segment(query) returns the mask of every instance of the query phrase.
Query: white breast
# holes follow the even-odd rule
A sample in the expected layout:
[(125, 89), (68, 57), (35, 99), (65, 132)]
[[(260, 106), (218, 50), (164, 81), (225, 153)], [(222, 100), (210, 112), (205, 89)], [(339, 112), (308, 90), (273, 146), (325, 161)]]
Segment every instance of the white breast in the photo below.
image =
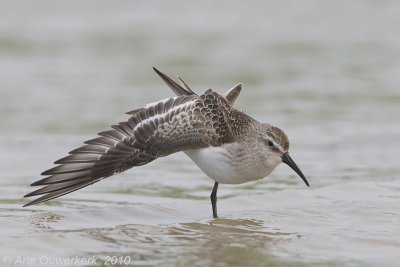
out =
[(242, 150), (238, 153), (235, 153), (236, 149), (229, 144), (218, 147), (211, 147), (184, 151), (196, 164), (204, 173), (217, 182), (224, 184), (238, 184), (260, 179), (270, 174), (275, 167), (279, 164), (279, 162), (273, 163), (264, 158), (257, 158), (252, 154)]

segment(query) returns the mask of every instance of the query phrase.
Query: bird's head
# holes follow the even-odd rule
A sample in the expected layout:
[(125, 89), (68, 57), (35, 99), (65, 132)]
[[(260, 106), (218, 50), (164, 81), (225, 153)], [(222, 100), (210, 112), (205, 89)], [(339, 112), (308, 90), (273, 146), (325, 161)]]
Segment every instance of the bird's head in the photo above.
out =
[(302, 172), (294, 161), (289, 154), (289, 141), (287, 136), (284, 131), (276, 127), (272, 126), (268, 124), (262, 124), (263, 128), (262, 133), (259, 138), (263, 150), (271, 164), (275, 165), (275, 166), (282, 162), (286, 164), (290, 167), (300, 176), (307, 186), (309, 186), (309, 184)]

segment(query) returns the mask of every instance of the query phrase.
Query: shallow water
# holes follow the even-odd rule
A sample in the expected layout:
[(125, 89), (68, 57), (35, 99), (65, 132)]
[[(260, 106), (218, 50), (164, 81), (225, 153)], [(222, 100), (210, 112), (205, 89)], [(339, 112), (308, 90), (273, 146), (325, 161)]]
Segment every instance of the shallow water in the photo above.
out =
[[(88, 1), (84, 2), (10, 1), (0, 3), (0, 171), (0, 265), (62, 265), (57, 259), (70, 266), (92, 266), (91, 258), (99, 266), (111, 263), (110, 259), (122, 260), (120, 265), (147, 266), (396, 266), (400, 259), (400, 180), (399, 175), (400, 123), (400, 34), (400, 4), (395, 1), (276, 1), (187, 3), (183, 1)], [(221, 93), (240, 81), (245, 85), (236, 106), (261, 121), (269, 122), (286, 130), (291, 140), (291, 154), (310, 181), (312, 187), (307, 189), (294, 172), (285, 166), (279, 166), (272, 175), (262, 180), (241, 185), (221, 185), (218, 194), (219, 219), (212, 219), (209, 198), (213, 183), (183, 154), (177, 154), (134, 169), (72, 194), (41, 205), (21, 208), (28, 201), (21, 197), (32, 190), (28, 185), (39, 178), (39, 173), (50, 167), (51, 163), (110, 125), (128, 118), (123, 113), (173, 94), (151, 70), (153, 64), (172, 76), (179, 74), (199, 92), (210, 87)], [(64, 260), (78, 258), (74, 264)]]

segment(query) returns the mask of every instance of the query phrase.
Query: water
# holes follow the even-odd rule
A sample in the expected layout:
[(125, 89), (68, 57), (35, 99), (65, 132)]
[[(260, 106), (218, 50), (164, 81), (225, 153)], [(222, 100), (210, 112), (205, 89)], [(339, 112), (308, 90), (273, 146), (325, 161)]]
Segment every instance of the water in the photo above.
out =
[[(400, 34), (400, 4), (396, 1), (256, 1), (236, 3), (226, 1), (193, 3), (182, 1), (66, 1), (9, 1), (0, 3), (0, 150), (0, 253), (4, 267), (10, 262), (16, 265), (60, 265), (54, 260), (63, 259), (66, 266), (91, 266), (93, 262), (84, 262), (92, 257), (98, 266), (109, 264), (112, 256), (123, 257), (120, 265), (150, 266), (397, 266), (400, 259), (400, 166), (398, 161), (400, 145)], [(21, 197), (32, 190), (28, 185), (39, 178), (39, 173), (50, 167), (51, 163), (110, 125), (128, 118), (123, 113), (173, 94), (151, 70), (153, 64), (172, 76), (179, 74), (199, 92), (209, 87), (222, 92), (241, 81), (245, 86), (236, 106), (261, 121), (266, 121), (285, 129), (291, 140), (291, 153), (313, 187), (307, 188), (292, 170), (282, 165), (269, 177), (260, 181), (235, 186), (221, 185), (219, 191), (219, 219), (212, 219), (209, 197), (213, 183), (184, 154), (177, 154), (127, 172), (46, 204), (22, 208), (27, 201)], [(74, 257), (81, 261), (69, 264), (64, 261)]]

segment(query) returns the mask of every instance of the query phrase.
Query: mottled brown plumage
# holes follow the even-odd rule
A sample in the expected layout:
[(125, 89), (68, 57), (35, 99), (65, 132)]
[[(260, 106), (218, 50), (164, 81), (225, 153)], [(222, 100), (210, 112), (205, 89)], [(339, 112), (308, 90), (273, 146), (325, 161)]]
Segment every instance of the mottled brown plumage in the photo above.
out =
[[(64, 195), (136, 166), (141, 166), (161, 157), (180, 151), (187, 153), (198, 166), (207, 174), (217, 182), (212, 193), (216, 192), (218, 182), (231, 183), (239, 183), (261, 178), (268, 174), (282, 161), (289, 148), (289, 144), (286, 134), (278, 128), (267, 124), (262, 124), (245, 114), (231, 107), (241, 92), (242, 84), (238, 85), (229, 90), (222, 96), (210, 89), (197, 96), (183, 80), (179, 78), (182, 87), (164, 74), (154, 69), (167, 84), (178, 96), (166, 99), (129, 112), (130, 117), (127, 121), (111, 126), (111, 130), (99, 133), (97, 138), (86, 141), (84, 145), (70, 152), (69, 155), (55, 162), (56, 166), (42, 173), (46, 177), (31, 184), (43, 187), (26, 195), (25, 197), (43, 195), (37, 199), (24, 206), (32, 205)], [(222, 165), (210, 167), (206, 160), (216, 159), (215, 164), (222, 160)], [(307, 183), (305, 179), (293, 162), (292, 166)], [(215, 203), (213, 201), (213, 212), (216, 217)], [(226, 176), (230, 171), (232, 176)], [(242, 161), (247, 165), (240, 165)]]
[(245, 127), (233, 115), (231, 106), (225, 98), (210, 89), (200, 96), (190, 95), (174, 97), (135, 111), (128, 121), (112, 126), (113, 130), (99, 133), (100, 137), (86, 141), (84, 145), (70, 152), (70, 155), (56, 161), (57, 166), (42, 173), (50, 176), (36, 182), (31, 185), (44, 185), (46, 186), (25, 196), (48, 194), (28, 204), (35, 204), (70, 192), (96, 182), (104, 178), (124, 171), (134, 166), (143, 165), (163, 156), (180, 151), (220, 145), (227, 142), (235, 141), (235, 134), (241, 130), (237, 127)]

